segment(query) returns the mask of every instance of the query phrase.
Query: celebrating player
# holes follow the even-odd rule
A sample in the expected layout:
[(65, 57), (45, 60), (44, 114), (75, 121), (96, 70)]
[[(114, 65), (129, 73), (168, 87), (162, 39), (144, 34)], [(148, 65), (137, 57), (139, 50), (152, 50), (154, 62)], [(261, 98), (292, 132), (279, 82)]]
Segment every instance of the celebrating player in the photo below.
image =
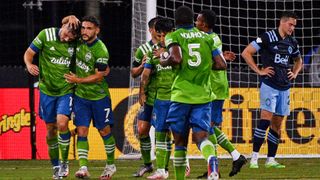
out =
[[(261, 119), (254, 133), (253, 142), (253, 148), (252, 157), (250, 163), (250, 168), (258, 168), (258, 159), (259, 151), (264, 141), (267, 129), (269, 128), (267, 141), (268, 145), (268, 151), (267, 160), (265, 164), (266, 168), (285, 168), (285, 165), (280, 164), (274, 159), (277, 151), (280, 137), (281, 128), (281, 124), (285, 116), (289, 115), (290, 111), (290, 81), (296, 78), (302, 67), (302, 61), (297, 41), (291, 36), (297, 23), (297, 17), (295, 13), (286, 11), (281, 15), (278, 29), (271, 30), (264, 33), (246, 47), (242, 53), (242, 56), (251, 69), (261, 76), (260, 97)], [(262, 68), (259, 68), (252, 57), (258, 51), (260, 51), (261, 55)], [(289, 64), (292, 59), (294, 61), (294, 65), (292, 69), (290, 68)]]
[[(47, 131), (46, 138), (50, 160), (53, 167), (53, 179), (60, 179), (61, 177), (65, 177), (69, 174), (68, 159), (70, 139), (71, 135), (68, 126), (69, 119), (71, 111), (73, 89), (74, 85), (66, 82), (62, 74), (68, 73), (70, 69), (71, 58), (73, 54), (73, 47), (69, 42), (76, 38), (76, 33), (75, 29), (71, 28), (67, 24), (63, 24), (61, 28), (49, 28), (42, 30), (32, 42), (24, 55), (24, 61), (29, 73), (35, 76), (39, 75), (40, 100), (39, 109), (40, 118), (45, 121)], [(39, 54), (39, 67), (31, 62), (36, 54)], [(60, 149), (62, 161), (60, 166), (59, 157), (59, 149)]]
[(83, 42), (78, 42), (76, 56), (77, 56), (76, 69), (76, 74), (70, 73), (66, 73), (64, 76), (67, 82), (72, 84), (76, 83), (74, 102), (74, 108), (75, 118), (74, 123), (77, 128), (77, 132), (78, 136), (77, 141), (77, 151), (79, 158), (80, 169), (74, 174), (78, 178), (86, 178), (90, 176), (88, 169), (88, 156), (89, 146), (87, 137), (91, 120), (93, 121), (93, 125), (97, 128), (103, 140), (104, 145), (107, 157), (106, 165), (104, 170), (99, 179), (110, 179), (116, 171), (116, 167), (114, 164), (115, 140), (111, 132), (111, 130), (113, 123), (113, 116), (109, 90), (108, 85), (104, 77), (108, 75), (110, 69), (108, 65), (109, 55), (108, 51), (105, 45), (97, 36), (100, 31), (100, 23), (96, 17), (92, 16), (87, 16), (82, 18), (81, 29), (81, 38)]
[(176, 76), (172, 86), (171, 99), (170, 107), (166, 121), (170, 124), (170, 128), (173, 134), (175, 143), (174, 160), (175, 173), (176, 179), (185, 179), (186, 159), (186, 154), (188, 141), (189, 129), (191, 126), (193, 134), (193, 138), (205, 159), (207, 160), (209, 173), (208, 179), (218, 179), (218, 164), (215, 147), (208, 139), (208, 132), (210, 128), (210, 123), (211, 101), (216, 97), (212, 91), (210, 77), (213, 59), (215, 61), (214, 68), (219, 69), (226, 69), (226, 63), (219, 49), (215, 47), (213, 39), (205, 33), (193, 27), (193, 12), (189, 7), (181, 6), (176, 10), (175, 17), (175, 21), (177, 29), (175, 32), (167, 34), (165, 40), (168, 51), (161, 54), (160, 64), (163, 66), (171, 65), (176, 73)]
[[(211, 75), (211, 83), (213, 91), (217, 97), (212, 103), (211, 116), (211, 127), (209, 133), (210, 134), (209, 139), (213, 144), (219, 144), (223, 148), (230, 153), (233, 159), (233, 164), (231, 172), (230, 171), (229, 176), (232, 176), (238, 173), (243, 165), (245, 164), (247, 160), (244, 156), (240, 154), (226, 136), (217, 126), (221, 125), (222, 121), (222, 112), (223, 108), (224, 100), (229, 97), (229, 88), (227, 76), (227, 71), (213, 69)], [(222, 43), (218, 35), (212, 31), (215, 26), (216, 16), (215, 11), (209, 10), (202, 10), (198, 15), (197, 20), (195, 23), (197, 28), (202, 31), (207, 33), (211, 36), (214, 41), (216, 47), (218, 47), (222, 52)], [(234, 53), (230, 51), (224, 51), (223, 53), (225, 60), (233, 61), (236, 57)]]

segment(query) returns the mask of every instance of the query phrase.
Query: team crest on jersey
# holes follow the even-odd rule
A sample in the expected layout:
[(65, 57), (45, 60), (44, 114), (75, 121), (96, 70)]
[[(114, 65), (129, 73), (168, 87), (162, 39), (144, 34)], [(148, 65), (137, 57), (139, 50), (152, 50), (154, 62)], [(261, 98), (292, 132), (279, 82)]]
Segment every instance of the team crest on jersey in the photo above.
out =
[(288, 49), (289, 54), (291, 54), (293, 50), (291, 46), (289, 46)]
[(74, 48), (70, 47), (69, 47), (67, 51), (68, 51), (69, 55), (72, 56), (73, 54)]
[(85, 58), (86, 61), (89, 61), (92, 57), (92, 56), (91, 52), (87, 52), (89, 53), (86, 53)]

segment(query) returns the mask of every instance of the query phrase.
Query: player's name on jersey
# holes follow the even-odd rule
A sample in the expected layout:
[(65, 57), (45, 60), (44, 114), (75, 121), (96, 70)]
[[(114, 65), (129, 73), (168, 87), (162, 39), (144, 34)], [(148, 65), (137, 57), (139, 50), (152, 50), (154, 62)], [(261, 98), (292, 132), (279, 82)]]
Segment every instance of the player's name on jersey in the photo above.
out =
[(200, 32), (181, 32), (180, 34), (183, 38), (187, 39), (196, 38), (204, 38), (204, 34), (206, 33)]

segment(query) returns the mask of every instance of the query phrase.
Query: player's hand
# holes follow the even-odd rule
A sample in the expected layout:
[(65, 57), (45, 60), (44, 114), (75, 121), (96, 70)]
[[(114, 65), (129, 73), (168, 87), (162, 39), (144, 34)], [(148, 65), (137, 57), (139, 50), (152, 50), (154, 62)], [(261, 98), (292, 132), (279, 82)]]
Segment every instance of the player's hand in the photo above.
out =
[(289, 80), (293, 80), (296, 79), (297, 75), (290, 70), (292, 69), (288, 69), (288, 71), (287, 75)]
[(79, 27), (80, 23), (80, 21), (76, 16), (72, 15), (68, 17), (68, 21), (67, 24), (69, 28), (76, 29)]
[(146, 63), (147, 55), (144, 55), (142, 59), (141, 64), (140, 66), (144, 67), (145, 61)]
[(70, 72), (69, 74), (64, 74), (64, 78), (66, 79), (66, 82), (71, 83), (78, 83), (78, 79), (79, 79), (74, 73)]
[(160, 54), (166, 51), (166, 49), (164, 48), (160, 48), (158, 49), (154, 49), (153, 51), (153, 55), (158, 58), (160, 58)]
[(223, 55), (225, 59), (225, 60), (230, 61), (234, 61), (236, 58), (236, 56), (234, 52), (230, 51), (225, 51), (224, 50)]
[(265, 67), (267, 68), (262, 68), (259, 72), (258, 74), (261, 76), (265, 76), (272, 77), (275, 73), (273, 69), (273, 67)]
[(27, 65), (27, 69), (30, 74), (34, 76), (40, 75), (39, 74), (39, 69), (37, 65), (31, 64), (29, 65)]
[(145, 93), (139, 93), (139, 103), (142, 107), (146, 101), (146, 97)]

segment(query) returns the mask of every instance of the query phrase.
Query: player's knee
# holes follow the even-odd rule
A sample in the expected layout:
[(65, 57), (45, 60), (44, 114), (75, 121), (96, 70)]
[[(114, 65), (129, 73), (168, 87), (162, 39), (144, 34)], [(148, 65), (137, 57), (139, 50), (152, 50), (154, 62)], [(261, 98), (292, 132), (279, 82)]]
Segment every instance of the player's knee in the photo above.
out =
[(57, 136), (57, 128), (56, 124), (48, 124), (46, 125), (47, 127), (47, 137), (48, 139), (52, 139), (52, 138)]

